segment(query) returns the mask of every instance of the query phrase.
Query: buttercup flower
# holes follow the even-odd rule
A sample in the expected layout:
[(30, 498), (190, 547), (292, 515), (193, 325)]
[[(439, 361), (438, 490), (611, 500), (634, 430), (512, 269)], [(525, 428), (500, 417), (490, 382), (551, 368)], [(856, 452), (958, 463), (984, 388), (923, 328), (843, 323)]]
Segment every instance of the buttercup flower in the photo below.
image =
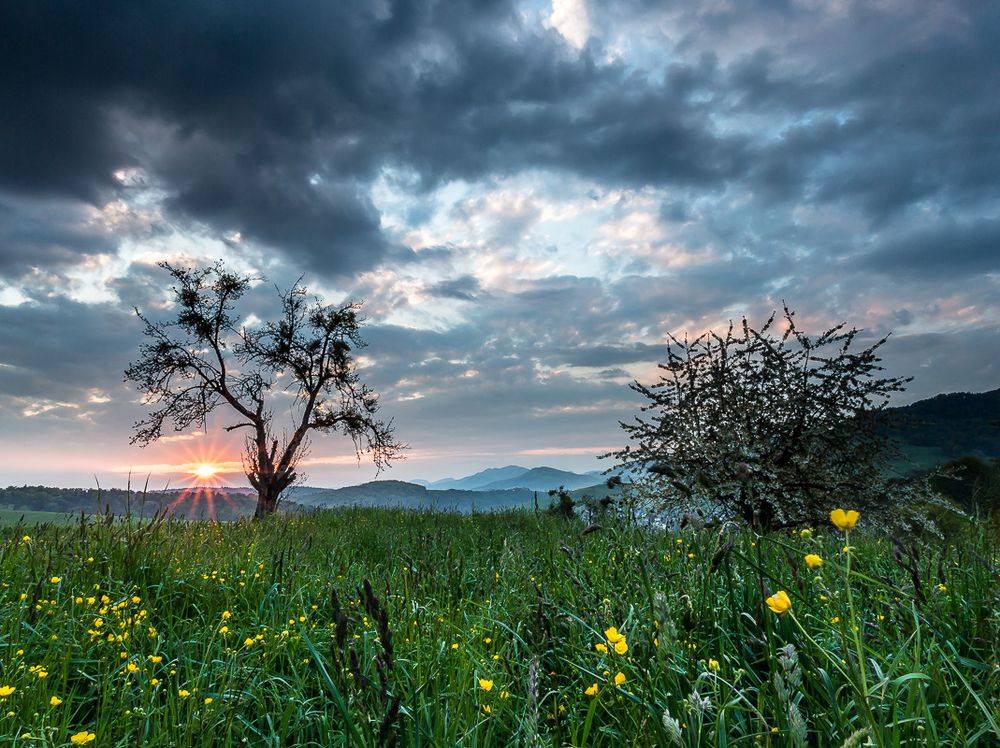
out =
[(839, 508), (831, 511), (830, 516), (831, 521), (840, 531), (845, 531), (853, 528), (856, 524), (860, 516), (860, 512), (853, 510), (846, 511)]
[(614, 681), (615, 685), (619, 687), (626, 682), (626, 676), (622, 672), (618, 672), (614, 677)]
[(612, 644), (614, 644), (625, 639), (625, 635), (618, 632), (616, 628), (612, 626), (605, 630), (605, 635), (608, 641)]
[(480, 688), (486, 691), (492, 691), (494, 684), (493, 680), (479, 679), (478, 683), (479, 683)]
[(585, 689), (584, 694), (592, 697), (596, 695), (598, 691), (598, 684), (595, 682), (589, 687)]
[(15, 690), (15, 686), (0, 686), (0, 697), (7, 697), (11, 695)]
[(805, 561), (809, 568), (815, 569), (821, 567), (823, 563), (822, 559), (819, 555), (815, 554), (809, 554), (805, 556)]
[(75, 734), (70, 737), (71, 742), (76, 745), (84, 745), (91, 742), (96, 739), (96, 735), (93, 733), (85, 730)]
[(789, 611), (792, 606), (791, 600), (785, 591), (779, 591), (764, 601), (775, 614), (781, 615)]

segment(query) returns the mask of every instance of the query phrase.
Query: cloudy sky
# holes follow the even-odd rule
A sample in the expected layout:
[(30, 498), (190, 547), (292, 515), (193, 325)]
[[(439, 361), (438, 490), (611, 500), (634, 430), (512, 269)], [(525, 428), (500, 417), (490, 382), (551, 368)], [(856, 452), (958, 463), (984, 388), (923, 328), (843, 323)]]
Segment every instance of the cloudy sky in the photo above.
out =
[[(901, 403), (945, 391), (982, 391), (1000, 386), (1000, 12), (984, 0), (812, 0), (383, 2), (25, 2), (0, 7), (0, 484), (122, 485), (129, 470), (156, 485), (177, 480), (178, 465), (207, 459), (238, 462), (238, 446), (225, 438), (223, 412), (211, 416), (206, 434), (181, 434), (144, 450), (129, 444), (131, 425), (144, 411), (121, 375), (142, 340), (133, 306), (161, 319), (168, 284), (157, 260), (193, 265), (218, 259), (286, 286), (298, 277), (327, 300), (364, 299), (368, 322), (362, 370), (411, 450), (385, 477), (432, 479), (510, 463), (582, 469), (605, 467), (594, 456), (623, 442), (617, 423), (640, 405), (627, 383), (654, 378), (666, 332), (697, 334), (745, 314), (758, 323), (785, 299), (809, 332), (846, 320), (875, 336), (894, 331), (883, 353), (889, 373), (916, 377)], [(356, 483), (373, 476), (342, 439), (314, 439), (306, 470), (313, 485)], [(248, 310), (266, 310), (274, 287), (261, 284), (248, 299)]]

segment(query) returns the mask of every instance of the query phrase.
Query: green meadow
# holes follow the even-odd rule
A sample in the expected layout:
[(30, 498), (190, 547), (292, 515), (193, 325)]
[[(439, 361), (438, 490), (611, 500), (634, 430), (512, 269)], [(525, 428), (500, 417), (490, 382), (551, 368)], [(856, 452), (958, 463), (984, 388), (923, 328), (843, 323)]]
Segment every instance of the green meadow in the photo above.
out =
[(807, 746), (991, 746), (1000, 743), (1000, 548), (995, 531), (972, 530), (955, 542), (908, 544), (895, 553), (887, 536), (865, 531), (866, 517), (846, 533), (832, 526), (760, 537), (736, 528), (672, 531), (619, 526), (607, 518), (602, 529), (583, 534), (584, 523), (526, 511), (466, 516), (378, 509), (341, 509), (256, 522), (215, 523), (78, 521), (68, 526), (7, 524), (0, 531), (0, 741), (19, 746), (498, 746)]

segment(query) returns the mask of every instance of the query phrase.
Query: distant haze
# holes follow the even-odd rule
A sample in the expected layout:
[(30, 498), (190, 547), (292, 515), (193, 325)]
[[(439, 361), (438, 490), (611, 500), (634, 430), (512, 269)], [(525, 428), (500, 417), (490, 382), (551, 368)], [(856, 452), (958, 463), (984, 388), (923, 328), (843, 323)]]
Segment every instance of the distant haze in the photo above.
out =
[[(184, 485), (199, 464), (212, 462), (222, 483), (242, 485), (239, 438), (222, 430), (234, 420), (220, 409), (204, 431), (175, 434), (144, 450), (129, 445), (130, 428), (144, 407), (121, 379), (142, 338), (133, 306), (158, 319), (169, 314), (166, 276), (154, 263), (198, 264), (220, 259), (286, 288), (297, 278), (329, 300), (365, 299), (364, 379), (377, 391), (409, 455), (380, 478), (437, 480), (512, 465), (584, 472), (609, 467), (596, 456), (623, 445), (618, 420), (631, 418), (642, 402), (626, 385), (655, 380), (667, 332), (696, 335), (747, 315), (758, 325), (785, 300), (808, 333), (845, 321), (866, 329), (863, 344), (893, 331), (883, 354), (888, 374), (916, 377), (899, 404), (947, 391), (986, 391), (1000, 384), (1000, 12), (983, 0), (677, 3), (636, 0), (500, 0), (488, 3), (228, 3), (188, 0), (157, 4), (56, 2), (0, 3), (0, 484), (100, 485)], [(315, 437), (303, 466), (310, 485), (344, 486), (376, 477), (344, 439)], [(242, 313), (251, 326), (275, 312), (273, 284), (263, 282), (249, 295)]]

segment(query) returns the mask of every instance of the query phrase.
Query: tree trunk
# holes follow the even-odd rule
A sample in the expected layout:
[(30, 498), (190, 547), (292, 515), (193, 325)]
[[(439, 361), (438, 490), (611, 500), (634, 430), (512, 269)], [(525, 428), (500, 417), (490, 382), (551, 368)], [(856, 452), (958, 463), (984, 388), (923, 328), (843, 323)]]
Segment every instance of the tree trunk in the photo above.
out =
[(254, 520), (265, 518), (275, 513), (277, 509), (280, 492), (280, 490), (276, 490), (271, 486), (261, 486), (258, 490), (257, 502), (254, 514)]

